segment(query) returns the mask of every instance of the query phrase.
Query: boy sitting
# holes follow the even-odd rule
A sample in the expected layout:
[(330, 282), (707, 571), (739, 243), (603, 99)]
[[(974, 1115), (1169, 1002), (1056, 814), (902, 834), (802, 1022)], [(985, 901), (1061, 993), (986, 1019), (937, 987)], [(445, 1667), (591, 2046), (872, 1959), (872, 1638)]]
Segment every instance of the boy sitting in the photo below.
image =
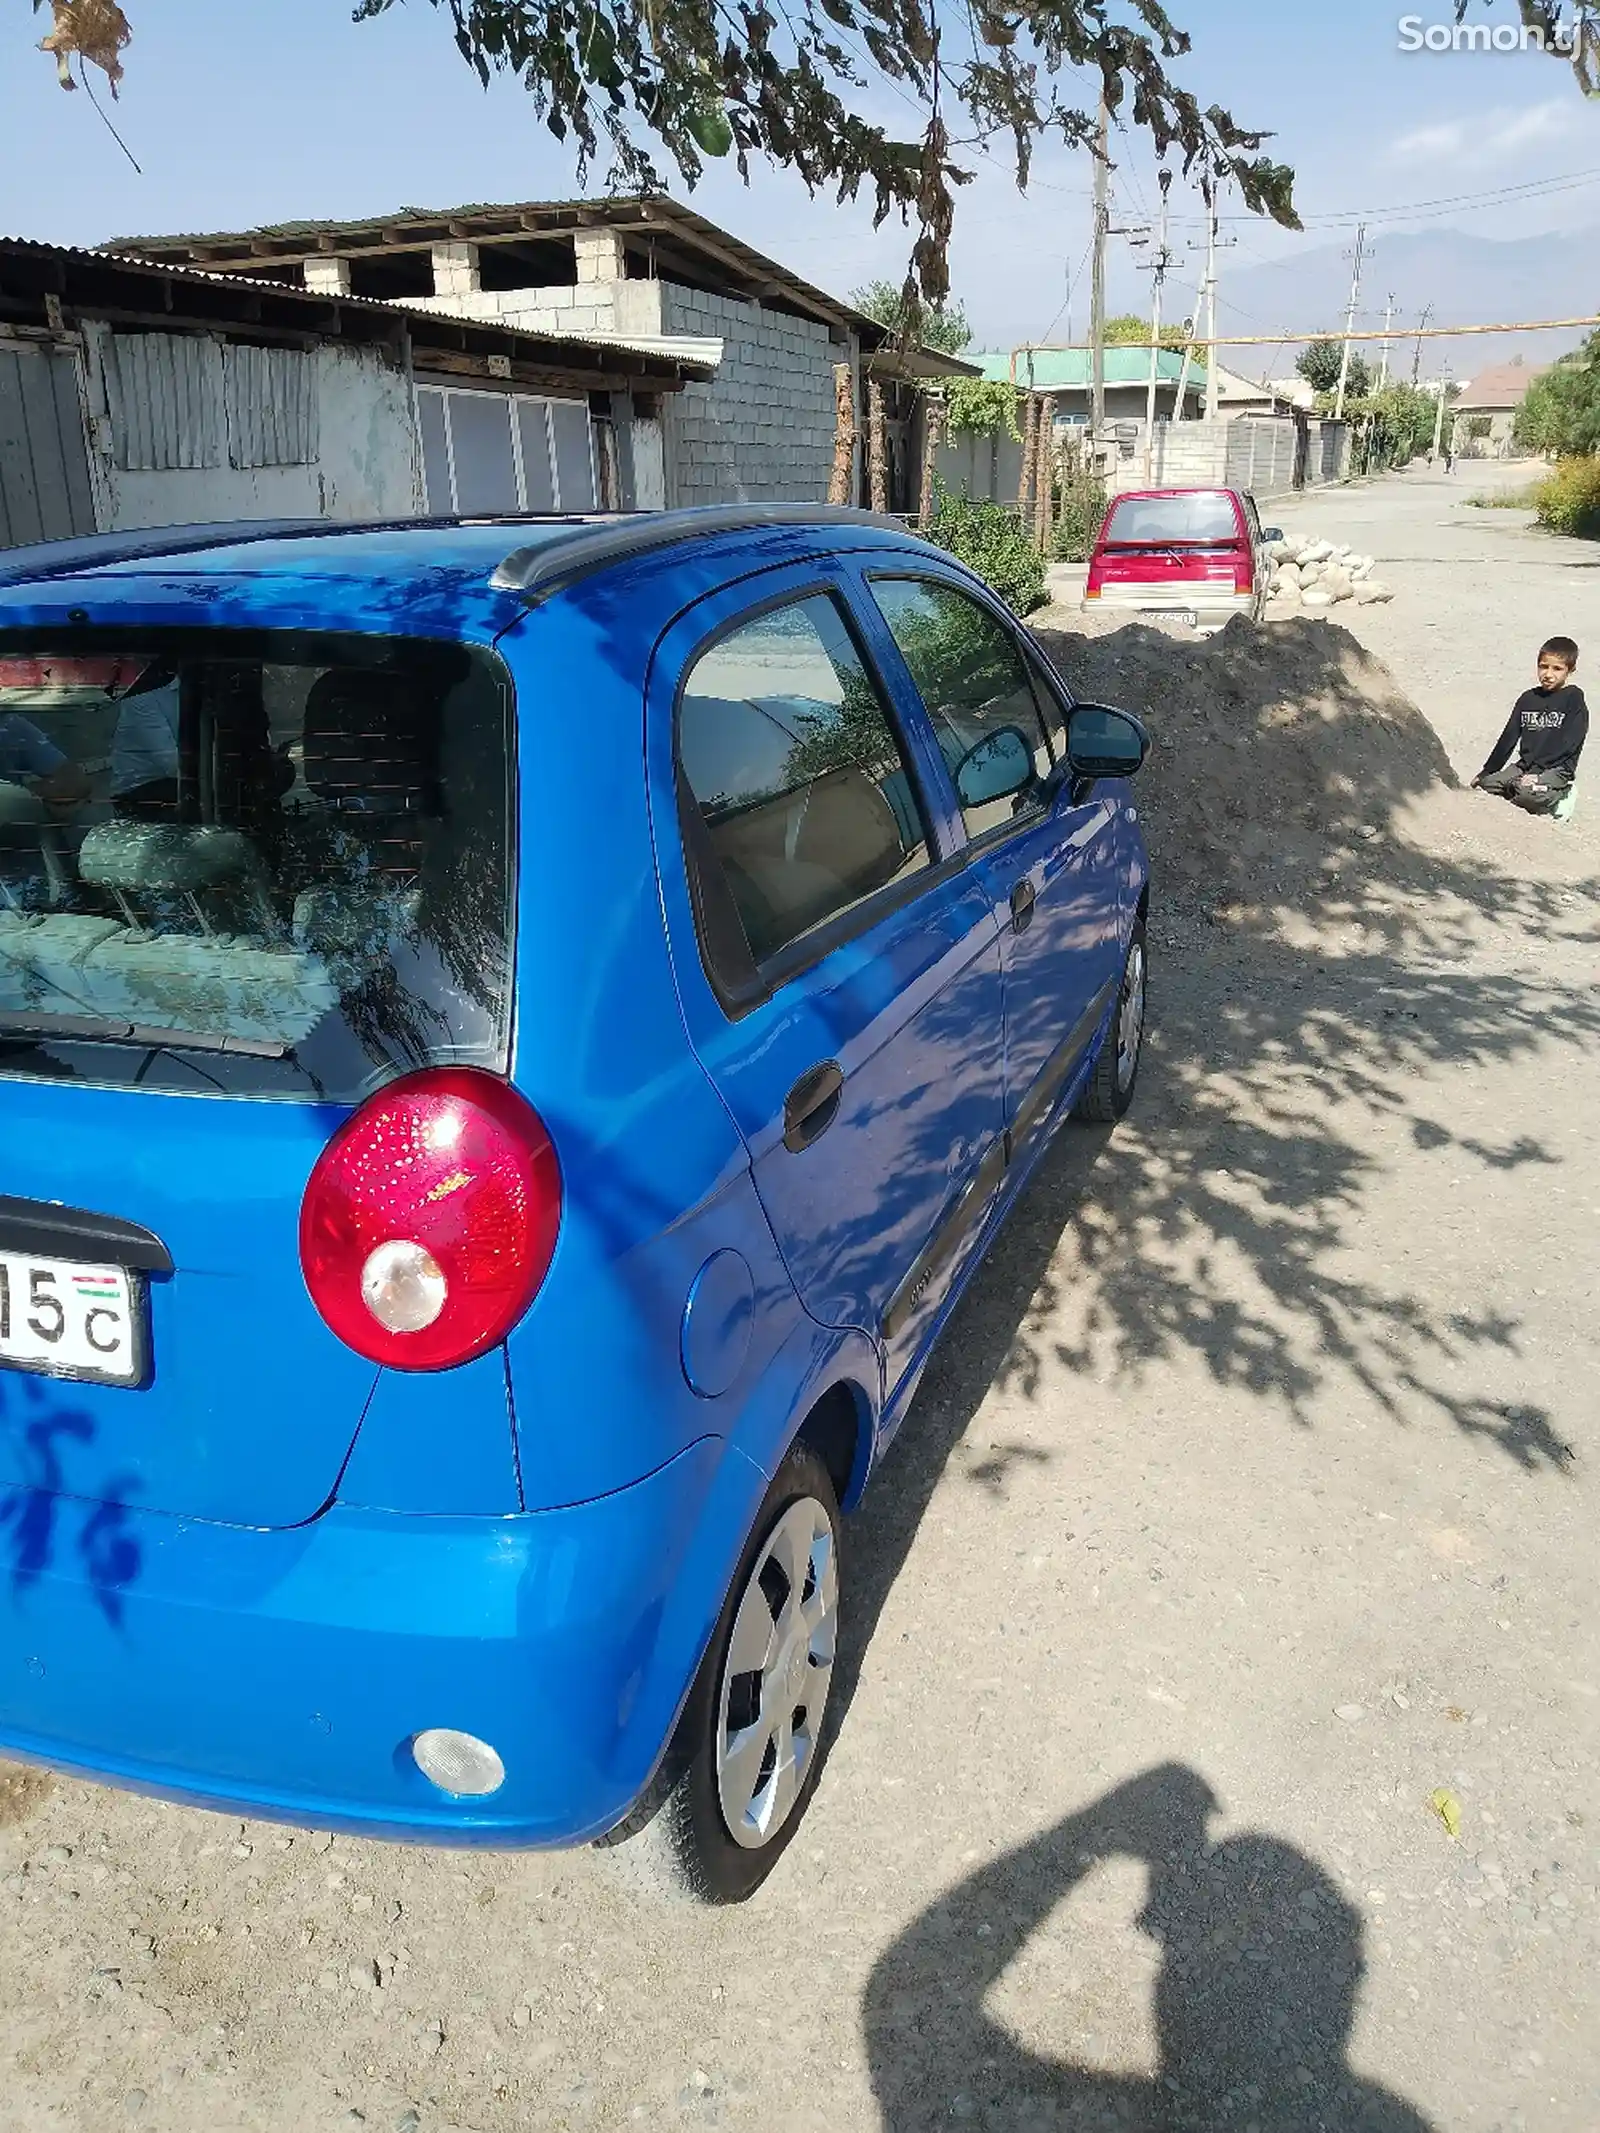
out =
[(1588, 713), (1584, 695), (1571, 681), (1579, 658), (1578, 647), (1570, 638), (1554, 637), (1542, 647), (1538, 661), (1539, 684), (1519, 698), (1503, 731), (1473, 785), (1538, 815), (1551, 813), (1572, 787), (1588, 729)]

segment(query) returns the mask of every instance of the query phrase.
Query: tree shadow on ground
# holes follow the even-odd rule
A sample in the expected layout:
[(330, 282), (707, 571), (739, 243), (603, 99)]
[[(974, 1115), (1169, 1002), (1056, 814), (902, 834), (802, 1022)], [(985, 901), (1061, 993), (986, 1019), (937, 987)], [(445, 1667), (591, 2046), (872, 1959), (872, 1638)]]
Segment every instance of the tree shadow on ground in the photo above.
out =
[[(973, 1874), (919, 1915), (876, 1963), (865, 1990), (862, 2020), (874, 2089), (887, 2133), (914, 2133), (955, 2120), (1009, 2132), (1246, 2133), (1428, 2133), (1426, 2122), (1407, 2104), (1356, 2075), (1346, 2058), (1364, 1966), (1361, 1916), (1315, 1863), (1286, 1843), (1248, 1831), (1213, 1844), (1206, 1825), (1218, 1805), (1197, 1773), (1177, 1765), (1151, 1769)], [(1072, 1984), (1048, 1998), (1053, 2035), (1042, 2052), (1024, 2045), (985, 2005), (998, 1982), (1028, 1946), (1048, 1963), (1072, 1928), (1050, 1916), (1101, 1864), (1120, 1856), (1147, 1868), (1147, 1898), (1137, 1923), (1161, 1950), (1154, 1996), (1160, 2066), (1153, 2078), (1098, 2070), (1073, 2055), (1099, 2016), (1073, 2004)]]
[[(1137, 790), (1153, 851), (1151, 1038), (1134, 1115), (1119, 1129), (1064, 1129), (974, 1277), (935, 1353), (885, 1470), (851, 1525), (853, 1635), (841, 1657), (838, 1710), (847, 1706), (871, 1632), (949, 1459), (991, 1391), (1048, 1408), (1062, 1380), (1091, 1372), (1131, 1390), (1155, 1368), (1199, 1358), (1215, 1386), (1306, 1432), (1332, 1388), (1355, 1392), (1397, 1429), (1494, 1446), (1522, 1476), (1560, 1487), (1575, 1462), (1561, 1419), (1535, 1400), (1504, 1401), (1473, 1382), (1526, 1352), (1519, 1318), (1483, 1303), (1480, 1283), (1443, 1303), (1406, 1265), (1427, 1235), (1381, 1231), (1367, 1210), (1397, 1141), (1449, 1154), (1463, 1181), (1480, 1171), (1503, 1193), (1536, 1189), (1558, 1159), (1520, 1120), (1502, 1137), (1452, 1122), (1443, 1076), (1540, 1061), (1542, 1077), (1582, 1068), (1600, 1038), (1600, 995), (1567, 987), (1547, 966), (1550, 949), (1592, 939), (1594, 885), (1519, 876), (1455, 834), (1418, 842), (1400, 827), (1407, 809), (1457, 786), (1435, 734), (1374, 661), (1335, 627), (1290, 628), (1292, 659), (1233, 628), (1171, 673), (1172, 641), (1140, 627), (1098, 641), (1087, 681), (1056, 651), (1081, 693), (1120, 667), (1157, 676), (1165, 702), (1122, 692), (1153, 724), (1156, 752)], [(966, 1472), (992, 1488), (1027, 1450), (997, 1447)], [(1193, 768), (1195, 749), (1228, 755), (1221, 780)], [(1253, 885), (1235, 863), (1245, 828), (1254, 840)]]

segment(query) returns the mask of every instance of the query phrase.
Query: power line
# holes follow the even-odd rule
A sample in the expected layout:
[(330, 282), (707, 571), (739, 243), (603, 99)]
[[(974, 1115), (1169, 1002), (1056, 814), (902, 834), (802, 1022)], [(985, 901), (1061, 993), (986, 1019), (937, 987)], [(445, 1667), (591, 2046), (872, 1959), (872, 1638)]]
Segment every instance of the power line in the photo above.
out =
[[(1396, 222), (1453, 212), (1465, 207), (1490, 207), (1581, 188), (1600, 180), (1600, 168), (1542, 180), (1532, 180), (1488, 191), (1366, 209), (1338, 209), (1303, 217), (1304, 228), (1308, 229), (1360, 222)], [(1260, 227), (1261, 218), (1254, 215), (1223, 217), (1225, 221)]]

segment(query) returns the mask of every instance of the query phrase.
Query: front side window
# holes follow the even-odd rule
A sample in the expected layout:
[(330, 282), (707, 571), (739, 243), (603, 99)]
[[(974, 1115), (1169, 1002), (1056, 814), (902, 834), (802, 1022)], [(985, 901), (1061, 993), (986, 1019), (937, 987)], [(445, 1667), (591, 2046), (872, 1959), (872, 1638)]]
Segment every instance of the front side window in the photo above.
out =
[(959, 793), (967, 783), (961, 771), (977, 750), (992, 750), (1003, 740), (1031, 758), (1033, 775), (1020, 791), (971, 803), (963, 797), (962, 812), (969, 839), (990, 836), (1040, 807), (1054, 765), (1031, 679), (1016, 637), (986, 607), (957, 589), (930, 579), (873, 579), (872, 592), (922, 700)]
[(509, 686), (497, 662), (457, 644), (275, 633), (143, 631), (56, 644), (0, 638), (0, 1073), (70, 1074), (94, 1081), (355, 1101), (396, 1071), (445, 1062), (505, 1066), (509, 1012)]
[(681, 776), (699, 821), (690, 827), (691, 860), (716, 872), (710, 889), (731, 905), (752, 962), (758, 968), (877, 892), (930, 865), (927, 832), (898, 736), (832, 597), (819, 595), (763, 613), (717, 641), (690, 667), (679, 700), (677, 742)]

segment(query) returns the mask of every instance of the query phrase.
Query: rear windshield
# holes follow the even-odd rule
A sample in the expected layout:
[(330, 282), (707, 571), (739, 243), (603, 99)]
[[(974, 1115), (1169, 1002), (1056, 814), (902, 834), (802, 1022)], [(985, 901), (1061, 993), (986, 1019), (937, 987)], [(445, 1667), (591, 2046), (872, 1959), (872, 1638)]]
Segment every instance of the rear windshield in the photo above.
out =
[(1163, 497), (1127, 498), (1114, 503), (1106, 522), (1103, 541), (1117, 545), (1145, 545), (1235, 542), (1239, 537), (1234, 503), (1227, 494), (1214, 492), (1196, 492)]
[(461, 646), (419, 640), (221, 632), (81, 634), (62, 644), (0, 634), (0, 1072), (223, 1093), (355, 1101), (398, 1071), (443, 1062), (506, 1066), (509, 1016), (509, 685), (497, 660)]

